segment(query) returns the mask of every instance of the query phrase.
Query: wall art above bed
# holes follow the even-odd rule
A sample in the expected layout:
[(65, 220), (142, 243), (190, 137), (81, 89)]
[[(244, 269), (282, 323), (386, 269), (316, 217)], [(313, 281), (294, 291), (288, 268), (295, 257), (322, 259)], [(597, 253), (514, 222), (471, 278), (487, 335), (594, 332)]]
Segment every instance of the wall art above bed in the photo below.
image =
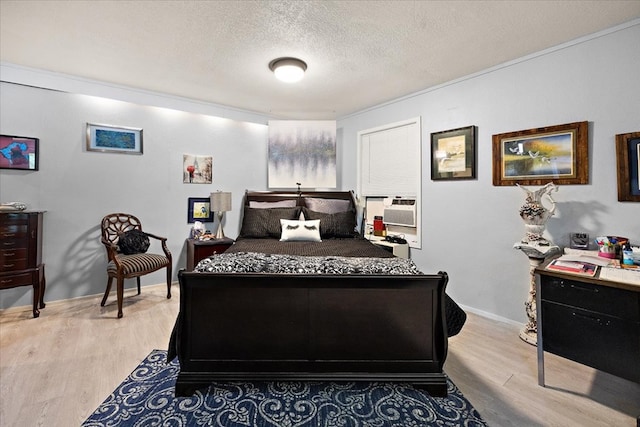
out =
[(269, 121), (268, 183), (268, 188), (296, 188), (300, 182), (305, 188), (336, 188), (336, 121), (278, 121)]

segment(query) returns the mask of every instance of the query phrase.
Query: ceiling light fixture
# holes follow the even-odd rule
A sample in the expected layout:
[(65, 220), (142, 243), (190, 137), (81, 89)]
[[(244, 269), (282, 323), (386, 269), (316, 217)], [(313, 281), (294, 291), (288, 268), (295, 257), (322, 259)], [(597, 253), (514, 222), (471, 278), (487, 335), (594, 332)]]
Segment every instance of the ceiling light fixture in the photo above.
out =
[(307, 64), (300, 59), (288, 57), (274, 59), (274, 60), (269, 63), (269, 67), (274, 73), (277, 79), (287, 83), (292, 83), (300, 81), (302, 79), (307, 68)]

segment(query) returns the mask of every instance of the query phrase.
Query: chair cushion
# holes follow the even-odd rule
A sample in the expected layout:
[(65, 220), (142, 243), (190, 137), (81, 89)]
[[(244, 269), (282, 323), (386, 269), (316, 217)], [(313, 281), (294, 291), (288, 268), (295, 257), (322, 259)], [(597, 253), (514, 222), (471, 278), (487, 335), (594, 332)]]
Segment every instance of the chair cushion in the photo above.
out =
[[(126, 255), (122, 254), (116, 255), (119, 262), (121, 263), (124, 275), (146, 272), (151, 272), (168, 265), (168, 258), (163, 255), (148, 253), (143, 253), (141, 254)], [(108, 263), (107, 270), (108, 274), (115, 277), (118, 273), (114, 262), (112, 261)]]

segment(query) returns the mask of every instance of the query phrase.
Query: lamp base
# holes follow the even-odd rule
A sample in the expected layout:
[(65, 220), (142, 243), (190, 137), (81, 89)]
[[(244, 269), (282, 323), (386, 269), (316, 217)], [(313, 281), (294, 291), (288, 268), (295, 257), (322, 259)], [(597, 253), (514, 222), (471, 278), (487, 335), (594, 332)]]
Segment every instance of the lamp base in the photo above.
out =
[(218, 225), (217, 230), (215, 236), (216, 239), (221, 239), (225, 238), (224, 232), (223, 231), (222, 222), (224, 214), (224, 212), (219, 212), (217, 213), (218, 219)]

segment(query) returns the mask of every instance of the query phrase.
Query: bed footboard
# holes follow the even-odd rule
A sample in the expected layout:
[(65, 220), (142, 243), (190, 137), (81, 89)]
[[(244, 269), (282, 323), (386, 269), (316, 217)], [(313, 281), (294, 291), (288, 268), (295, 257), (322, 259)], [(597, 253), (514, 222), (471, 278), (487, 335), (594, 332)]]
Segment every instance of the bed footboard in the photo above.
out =
[(217, 381), (287, 381), (394, 381), (411, 383), (435, 396), (446, 396), (446, 380), (442, 369), (447, 353), (447, 340), (444, 310), (444, 293), (448, 277), (442, 272), (435, 275), (312, 275), (236, 273), (231, 274), (187, 272), (179, 272), (180, 290), (180, 312), (171, 341), (169, 354), (176, 354), (180, 363), (180, 370), (176, 384), (176, 396), (186, 396)]

